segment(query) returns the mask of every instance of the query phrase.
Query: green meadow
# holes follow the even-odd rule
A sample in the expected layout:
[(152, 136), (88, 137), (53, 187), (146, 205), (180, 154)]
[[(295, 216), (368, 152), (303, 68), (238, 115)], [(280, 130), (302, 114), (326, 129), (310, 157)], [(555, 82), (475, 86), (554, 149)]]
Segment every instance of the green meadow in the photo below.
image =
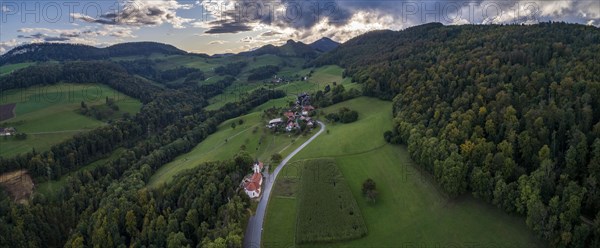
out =
[(82, 101), (91, 106), (104, 104), (106, 97), (113, 98), (119, 109), (113, 117), (118, 117), (124, 113), (136, 114), (142, 105), (139, 101), (116, 91), (107, 86), (98, 84), (59, 84), (47, 86), (37, 86), (24, 89), (10, 90), (2, 93), (0, 97), (0, 104), (17, 103), (14, 111), (16, 117), (3, 121), (0, 125), (14, 127), (20, 132), (27, 134), (27, 140), (16, 140), (12, 137), (0, 137), (0, 156), (10, 156), (34, 150), (39, 151), (45, 151), (55, 144), (67, 139), (75, 134), (93, 129), (106, 124), (102, 121), (77, 113)]
[(296, 238), (296, 243), (331, 242), (345, 240), (350, 240), (362, 237), (367, 234), (367, 230), (364, 221), (357, 203), (344, 178), (338, 168), (334, 159), (316, 159), (312, 160), (304, 160), (301, 166), (301, 178), (300, 182), (297, 207), (298, 209), (296, 220), (297, 221)]
[[(299, 189), (294, 183), (303, 185), (304, 177), (299, 177), (298, 162), (292, 162), (279, 175), (268, 207), (262, 241), (263, 247), (409, 247), (466, 247), (474, 246), (495, 247), (540, 247), (544, 246), (527, 227), (523, 217), (509, 215), (490, 205), (466, 195), (457, 199), (450, 199), (440, 192), (427, 174), (422, 174), (410, 158), (406, 147), (386, 144), (383, 138), (383, 132), (390, 129), (392, 124), (392, 103), (371, 98), (361, 97), (325, 108), (325, 112), (333, 112), (343, 106), (359, 111), (359, 120), (349, 124), (329, 124), (326, 128), (330, 131), (318, 137), (294, 158), (295, 161), (319, 158), (328, 158), (334, 160), (357, 202), (367, 227), (368, 234), (362, 238), (325, 244), (313, 243), (299, 245), (297, 236), (299, 225), (301, 198), (298, 193)], [(375, 202), (369, 201), (362, 195), (361, 184), (369, 177), (376, 182), (379, 194)], [(285, 209), (292, 207), (296, 210)]]
[[(294, 97), (302, 92), (315, 93), (319, 90), (324, 90), (327, 85), (333, 86), (333, 81), (337, 84), (341, 84), (348, 90), (353, 88), (358, 90), (361, 86), (356, 83), (352, 83), (350, 78), (342, 78), (343, 70), (340, 66), (331, 65), (315, 68), (312, 74), (307, 81), (294, 81), (286, 83), (281, 83), (277, 84), (273, 83), (253, 82), (251, 83), (244, 80), (239, 80), (225, 90), (224, 93), (209, 100), (210, 104), (206, 109), (211, 110), (215, 110), (221, 107), (227, 103), (235, 101), (248, 92), (261, 87), (277, 90), (282, 90), (288, 95), (288, 99), (295, 100)], [(291, 65), (282, 69), (278, 75), (289, 76), (297, 75), (302, 76), (309, 75), (310, 69), (301, 69), (300, 65), (295, 65)], [(263, 60), (269, 61), (270, 55), (257, 56), (259, 62)], [(254, 65), (246, 67), (241, 77), (242, 79), (249, 68), (255, 67), (254, 63), (248, 63)], [(265, 65), (270, 63), (259, 63)], [(208, 79), (212, 81), (214, 77)], [(274, 61), (277, 57), (273, 57)], [(292, 63), (288, 61), (288, 64)]]
[[(266, 126), (268, 120), (262, 117), (263, 110), (272, 106), (281, 106), (282, 99), (274, 99), (258, 107), (251, 113), (237, 118), (231, 119), (219, 125), (218, 130), (213, 134), (208, 137), (189, 152), (178, 157), (171, 162), (162, 166), (151, 178), (148, 184), (151, 187), (156, 187), (173, 179), (175, 175), (187, 169), (190, 169), (200, 165), (204, 162), (229, 159), (239, 152), (242, 146), (255, 158), (266, 163), (264, 165), (277, 166), (270, 163), (271, 154), (279, 153), (284, 157), (309, 138), (312, 134), (305, 136), (292, 136), (286, 133), (272, 133)], [(236, 124), (235, 128), (230, 127), (232, 123)], [(238, 124), (240, 120), (244, 120), (242, 124)], [(248, 173), (252, 169), (248, 166)]]
[(34, 64), (36, 63), (18, 63), (16, 64), (8, 64), (1, 66), (0, 67), (0, 76), (2, 76), (6, 74), (8, 74), (16, 70), (24, 68)]

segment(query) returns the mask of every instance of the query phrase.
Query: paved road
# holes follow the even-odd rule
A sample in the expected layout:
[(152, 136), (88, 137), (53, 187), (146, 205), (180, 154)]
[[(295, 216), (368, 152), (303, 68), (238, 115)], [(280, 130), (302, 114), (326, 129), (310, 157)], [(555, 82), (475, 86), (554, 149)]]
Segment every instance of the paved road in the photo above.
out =
[(265, 183), (262, 194), (262, 197), (258, 205), (255, 215), (250, 218), (246, 231), (244, 239), (244, 248), (260, 248), (263, 224), (267, 205), (273, 185), (277, 176), (281, 170), (288, 162), (292, 158), (316, 138), (325, 131), (326, 127), (321, 121), (318, 122), (321, 127), (319, 131), (308, 140), (288, 155), (276, 168), (272, 174), (265, 173)]

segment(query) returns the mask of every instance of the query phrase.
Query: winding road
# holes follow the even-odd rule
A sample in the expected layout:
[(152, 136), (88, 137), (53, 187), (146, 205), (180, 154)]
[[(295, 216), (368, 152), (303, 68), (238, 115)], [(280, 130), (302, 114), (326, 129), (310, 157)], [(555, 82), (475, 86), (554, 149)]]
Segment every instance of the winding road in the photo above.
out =
[(243, 247), (248, 248), (260, 248), (264, 219), (267, 206), (274, 183), (277, 176), (284, 166), (299, 152), (309, 144), (317, 137), (325, 131), (326, 127), (324, 123), (317, 121), (321, 127), (319, 131), (308, 140), (289, 154), (275, 169), (272, 174), (265, 173), (265, 184), (263, 189), (262, 196), (257, 208), (254, 216), (250, 217), (246, 230), (244, 238)]

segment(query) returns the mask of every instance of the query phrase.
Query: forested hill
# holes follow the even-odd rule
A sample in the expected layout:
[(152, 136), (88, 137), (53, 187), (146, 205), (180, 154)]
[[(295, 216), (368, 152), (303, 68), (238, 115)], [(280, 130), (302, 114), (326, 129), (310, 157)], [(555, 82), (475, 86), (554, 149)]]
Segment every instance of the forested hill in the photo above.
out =
[(309, 46), (318, 51), (323, 52), (328, 52), (336, 48), (341, 44), (326, 37), (324, 37), (314, 42), (309, 44)]
[(297, 42), (292, 40), (288, 40), (284, 45), (280, 46), (276, 46), (269, 44), (252, 51), (244, 52), (240, 53), (240, 55), (249, 56), (258, 56), (268, 54), (276, 55), (286, 57), (294, 57), (315, 58), (320, 52), (308, 45), (301, 42)]
[(147, 56), (155, 53), (171, 55), (184, 54), (188, 53), (171, 45), (153, 42), (133, 42), (131, 43), (124, 43), (102, 48), (78, 44), (50, 43), (39, 43), (23, 45), (15, 48), (0, 57), (0, 65), (11, 63), (49, 61), (92, 60), (105, 59), (110, 57), (133, 56)]
[(394, 101), (395, 129), (385, 134), (385, 138), (391, 143), (407, 143), (412, 158), (425, 170), (433, 174), (440, 186), (451, 196), (458, 196), (468, 192), (507, 211), (525, 215), (527, 224), (553, 247), (600, 247), (600, 62), (600, 29), (590, 26), (559, 23), (543, 23), (535, 25), (492, 25), (444, 26), (440, 24), (428, 24), (400, 31), (376, 31), (355, 38), (316, 60), (314, 64), (336, 63), (346, 68), (345, 74), (364, 85), (366, 94)]

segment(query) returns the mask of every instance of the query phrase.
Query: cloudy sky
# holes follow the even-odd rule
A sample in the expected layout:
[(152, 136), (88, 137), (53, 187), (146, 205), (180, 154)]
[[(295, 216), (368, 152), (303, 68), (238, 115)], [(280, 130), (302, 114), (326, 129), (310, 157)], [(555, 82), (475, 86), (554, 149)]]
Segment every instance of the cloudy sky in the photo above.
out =
[(154, 41), (172, 44), (186, 51), (211, 54), (243, 51), (269, 44), (280, 44), (289, 39), (299, 40), (308, 43), (325, 36), (343, 42), (355, 36), (371, 30), (384, 29), (400, 30), (411, 26), (432, 22), (440, 22), (450, 25), (492, 23), (523, 23), (530, 24), (549, 20), (600, 26), (600, 0), (581, 0), (531, 1), (509, 0), (489, 1), (485, 0), (453, 1), (353, 0), (229, 0), (134, 0), (64, 1), (0, 0), (0, 55), (20, 44), (36, 42), (59, 42), (87, 44), (101, 47), (127, 41)]

